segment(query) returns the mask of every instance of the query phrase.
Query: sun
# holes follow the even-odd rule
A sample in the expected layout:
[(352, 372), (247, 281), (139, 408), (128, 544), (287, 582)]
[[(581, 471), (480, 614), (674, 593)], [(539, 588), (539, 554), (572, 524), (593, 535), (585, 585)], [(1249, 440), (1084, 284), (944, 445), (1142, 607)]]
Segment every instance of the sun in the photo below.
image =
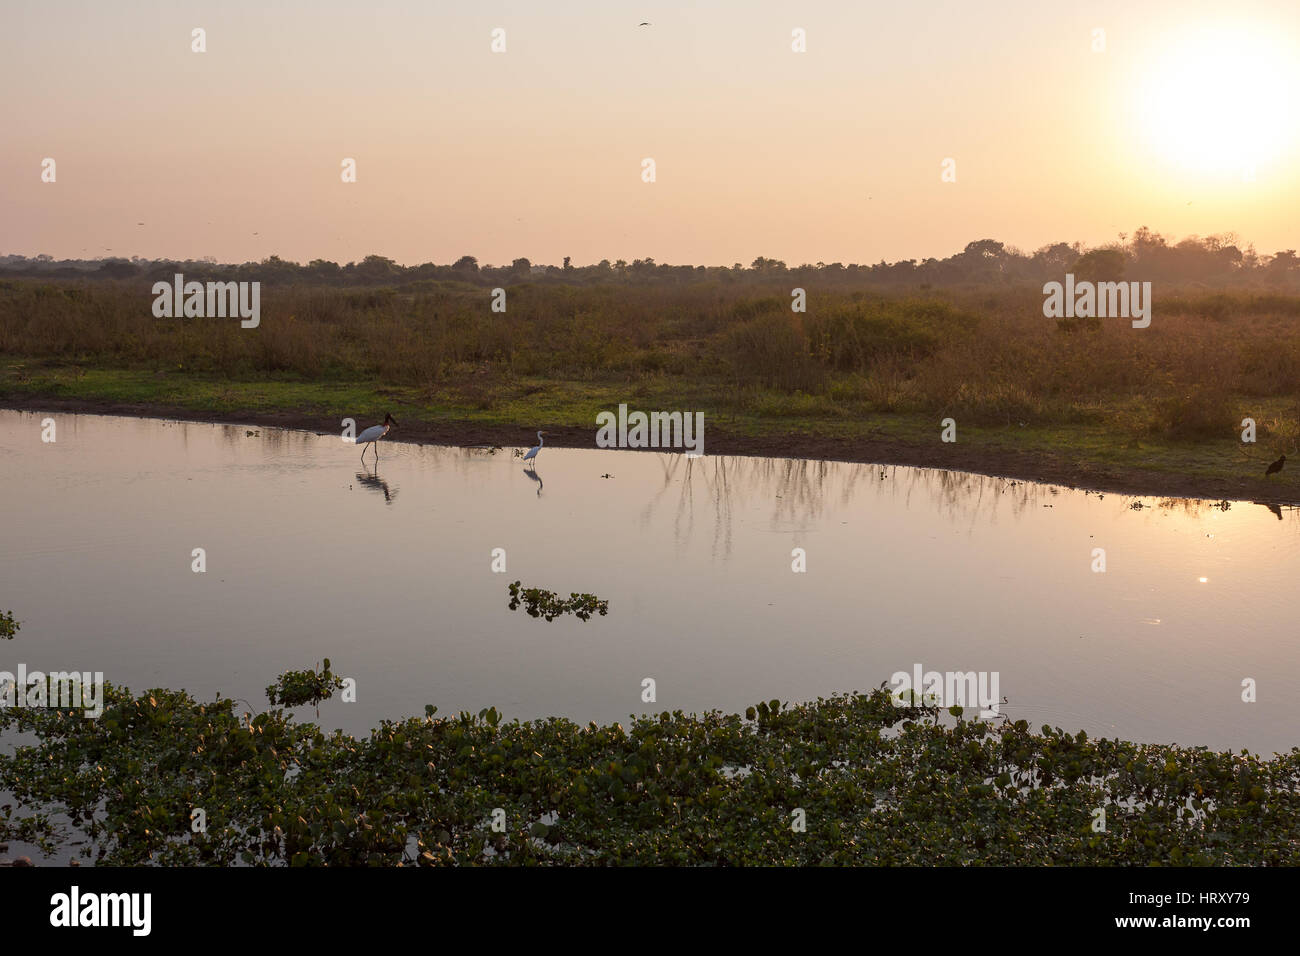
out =
[(1137, 95), (1137, 124), (1151, 151), (1163, 161), (1190, 172), (1253, 178), (1257, 167), (1276, 162), (1295, 148), (1295, 105), (1300, 73), (1296, 65), (1300, 51), (1281, 33), (1256, 26), (1202, 24), (1168, 36), (1154, 52), (1146, 78)]

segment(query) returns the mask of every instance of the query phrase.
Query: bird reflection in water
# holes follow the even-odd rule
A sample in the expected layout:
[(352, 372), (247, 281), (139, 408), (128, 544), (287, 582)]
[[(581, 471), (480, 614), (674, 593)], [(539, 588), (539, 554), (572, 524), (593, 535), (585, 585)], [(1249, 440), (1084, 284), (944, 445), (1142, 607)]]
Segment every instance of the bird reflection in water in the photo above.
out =
[(543, 484), (542, 480), (536, 472), (534, 468), (526, 468), (523, 469), (523, 473), (531, 479), (537, 482), (538, 486), (537, 491), (537, 497), (541, 495)]
[(390, 488), (389, 483), (378, 476), (377, 469), (373, 472), (369, 471), (357, 472), (355, 476), (358, 483), (363, 487), (382, 493), (387, 504), (391, 504), (397, 493), (397, 488)]

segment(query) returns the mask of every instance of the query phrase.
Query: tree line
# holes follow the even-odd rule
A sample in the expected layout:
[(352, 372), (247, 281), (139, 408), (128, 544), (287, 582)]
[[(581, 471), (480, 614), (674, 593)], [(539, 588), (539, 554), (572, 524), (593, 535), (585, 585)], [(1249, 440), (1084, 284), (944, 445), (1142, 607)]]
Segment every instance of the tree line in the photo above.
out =
[(1191, 236), (1176, 242), (1145, 227), (1093, 249), (1078, 243), (1055, 242), (1028, 253), (990, 238), (972, 241), (960, 252), (946, 258), (911, 259), (871, 264), (816, 263), (791, 266), (781, 260), (759, 257), (746, 266), (672, 265), (649, 258), (575, 266), (567, 256), (560, 265), (540, 265), (521, 257), (506, 265), (481, 264), (469, 254), (446, 266), (430, 262), (407, 266), (377, 254), (344, 264), (317, 258), (303, 265), (274, 255), (257, 262), (221, 264), (212, 259), (184, 260), (121, 258), (57, 260), (48, 255), (0, 257), (0, 276), (53, 278), (169, 280), (176, 271), (193, 280), (256, 280), (269, 284), (309, 284), (345, 286), (392, 285), (423, 281), (456, 282), (492, 287), (529, 282), (555, 284), (684, 284), (702, 281), (770, 283), (780, 281), (892, 286), (1008, 285), (1047, 282), (1071, 271), (1081, 278), (1114, 282), (1126, 277), (1160, 282), (1214, 286), (1300, 286), (1300, 259), (1293, 248), (1262, 256), (1231, 233), (1204, 237)]

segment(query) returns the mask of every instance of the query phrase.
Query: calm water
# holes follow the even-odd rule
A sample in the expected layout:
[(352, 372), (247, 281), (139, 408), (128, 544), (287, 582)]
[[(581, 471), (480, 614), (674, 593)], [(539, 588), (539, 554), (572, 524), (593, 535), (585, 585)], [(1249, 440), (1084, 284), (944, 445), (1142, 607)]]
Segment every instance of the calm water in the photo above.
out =
[[(57, 442), (41, 443), (40, 416), (0, 410), (0, 603), (24, 625), (15, 641), (0, 643), (0, 669), (94, 670), (135, 689), (181, 686), (203, 698), (219, 691), (265, 709), (264, 688), (281, 672), (331, 658), (336, 671), (357, 679), (359, 700), (324, 704), (320, 722), (361, 734), (384, 717), (498, 707), (509, 716), (611, 721), (644, 711), (740, 709), (761, 699), (801, 700), (878, 685), (899, 670), (997, 671), (1010, 717), (1132, 739), (1272, 751), (1300, 745), (1300, 667), (1294, 599), (1300, 571), (1300, 518), (1256, 505), (1126, 498), (933, 470), (772, 459), (544, 449), (533, 478), (511, 452), (384, 444), (377, 473), (336, 437), (266, 429), (57, 414)], [(609, 617), (547, 623), (507, 609), (507, 584), (514, 580), (560, 592), (587, 591), (611, 601)], [(1258, 703), (1241, 703), (1242, 679), (1258, 681)], [(657, 681), (657, 703), (641, 703), (642, 679)], [(507, 574), (491, 572), (493, 548), (506, 549)], [(791, 572), (791, 550), (807, 551), (807, 573)], [(192, 549), (206, 549), (207, 573), (192, 572)], [(1091, 571), (1095, 547), (1106, 548), (1107, 572)]]

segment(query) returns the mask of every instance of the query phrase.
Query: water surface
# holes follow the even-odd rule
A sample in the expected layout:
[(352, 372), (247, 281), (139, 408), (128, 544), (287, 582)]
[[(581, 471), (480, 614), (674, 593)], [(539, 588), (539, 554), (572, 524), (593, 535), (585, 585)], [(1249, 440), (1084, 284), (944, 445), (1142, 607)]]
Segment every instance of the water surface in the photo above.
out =
[[(325, 703), (320, 722), (361, 734), (385, 717), (497, 707), (511, 717), (614, 721), (645, 711), (739, 709), (763, 699), (801, 700), (878, 685), (899, 670), (997, 671), (1009, 716), (1109, 737), (1274, 751), (1300, 744), (1300, 666), (1294, 598), (1300, 573), (1300, 523), (1294, 510), (1089, 493), (961, 473), (861, 464), (545, 448), (532, 473), (506, 448), (495, 451), (383, 443), (377, 469), (337, 437), (263, 428), (58, 414), (56, 443), (41, 442), (41, 414), (0, 411), (0, 602), (23, 622), (17, 640), (0, 643), (0, 669), (93, 670), (133, 688), (182, 687), (203, 698), (219, 691), (265, 709), (264, 689), (279, 673), (331, 658), (336, 671), (357, 679), (358, 701)], [(609, 617), (546, 622), (507, 609), (507, 585), (514, 580), (560, 592), (592, 592), (610, 601)], [(806, 549), (807, 573), (791, 572), (793, 548)], [(1245, 678), (1258, 681), (1258, 703), (1240, 700)], [(207, 573), (191, 571), (194, 548), (206, 549)], [(506, 549), (507, 574), (491, 571), (495, 548)], [(643, 679), (656, 681), (657, 703), (641, 702)], [(1097, 547), (1106, 550), (1106, 573), (1091, 571)], [(520, 428), (520, 448), (535, 442), (532, 429)]]

